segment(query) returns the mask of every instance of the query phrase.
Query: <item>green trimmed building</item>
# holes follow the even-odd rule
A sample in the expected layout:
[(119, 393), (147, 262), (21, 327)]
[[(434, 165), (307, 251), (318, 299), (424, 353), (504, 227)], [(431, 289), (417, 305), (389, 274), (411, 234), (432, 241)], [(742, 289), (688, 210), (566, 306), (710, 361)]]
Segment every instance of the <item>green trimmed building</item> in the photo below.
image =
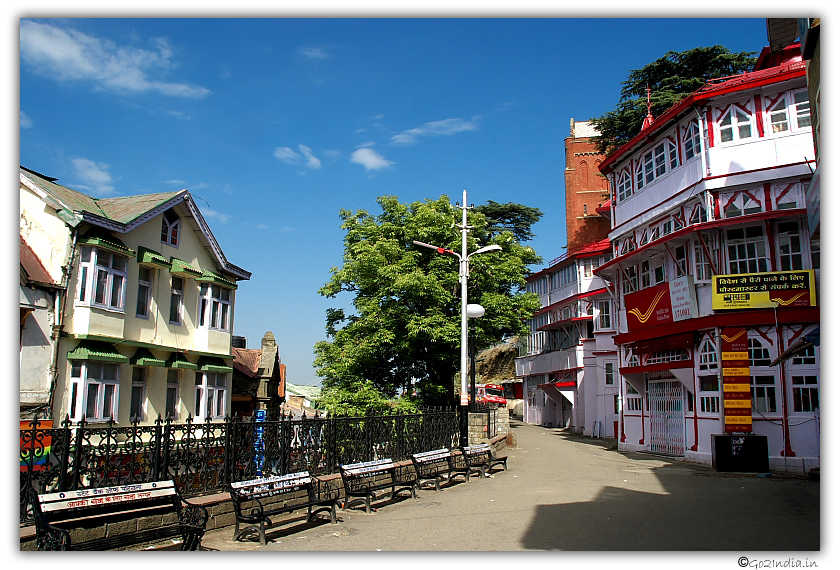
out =
[[(49, 326), (22, 319), (21, 378), (50, 396), (44, 408), (58, 422), (69, 416), (72, 422), (103, 423), (112, 418), (117, 424), (127, 425), (135, 418), (142, 424), (151, 424), (159, 417), (182, 423), (189, 415), (196, 421), (219, 421), (231, 412), (232, 356), (231, 343), (237, 282), (250, 279), (251, 273), (228, 261), (188, 191), (96, 199), (56, 183), (56, 179), (20, 167), (20, 235), (59, 284)], [(47, 370), (25, 366), (32, 355), (45, 353), (44, 342), (49, 343), (50, 364)], [(26, 327), (44, 326), (43, 335), (23, 335)], [(27, 338), (44, 338), (38, 347), (23, 341)], [(25, 404), (22, 390), (21, 410)]]

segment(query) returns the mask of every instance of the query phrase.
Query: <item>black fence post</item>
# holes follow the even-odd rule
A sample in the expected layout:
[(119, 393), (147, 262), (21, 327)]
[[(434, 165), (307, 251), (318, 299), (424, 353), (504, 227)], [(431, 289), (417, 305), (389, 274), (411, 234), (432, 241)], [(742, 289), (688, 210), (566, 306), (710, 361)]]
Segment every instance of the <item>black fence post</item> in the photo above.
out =
[(162, 432), (161, 427), (162, 419), (160, 413), (155, 421), (155, 426), (153, 450), (153, 471), (152, 476), (154, 481), (158, 481), (162, 479), (161, 463), (162, 465), (163, 459), (161, 453), (161, 440)]
[(468, 410), (467, 406), (459, 406), (458, 409), (460, 417), (460, 446), (465, 447), (469, 445), (468, 428)]
[(233, 475), (234, 453), (232, 442), (233, 420), (230, 416), (226, 416), (224, 422), (224, 444), (225, 448), (224, 452), (223, 479), (226, 486), (230, 484), (234, 479)]
[(69, 490), (78, 490), (81, 474), (81, 464), (83, 448), (83, 432), (85, 423), (85, 415), (83, 415), (79, 424), (76, 430), (75, 446), (73, 456), (73, 465), (72, 476)]
[(70, 427), (71, 422), (68, 414), (63, 422), (61, 456), (59, 462), (59, 472), (58, 491), (68, 491), (68, 475), (70, 471), (69, 465), (70, 455), (70, 449), (72, 441), (72, 435)]
[(369, 409), (366, 414), (364, 422), (365, 438), (365, 452), (366, 456), (365, 461), (369, 461), (373, 460), (373, 411)]

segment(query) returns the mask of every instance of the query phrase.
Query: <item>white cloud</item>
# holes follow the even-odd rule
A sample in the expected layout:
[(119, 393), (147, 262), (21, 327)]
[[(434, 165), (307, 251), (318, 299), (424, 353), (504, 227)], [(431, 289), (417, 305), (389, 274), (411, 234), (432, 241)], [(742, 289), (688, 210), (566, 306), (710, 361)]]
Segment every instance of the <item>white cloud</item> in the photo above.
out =
[(376, 170), (380, 170), (388, 167), (393, 164), (393, 162), (388, 161), (381, 155), (370, 148), (362, 148), (353, 152), (350, 159), (351, 162), (364, 166), (367, 171)]
[(74, 185), (79, 189), (87, 191), (96, 196), (104, 196), (113, 193), (115, 189), (111, 175), (108, 171), (109, 167), (107, 164), (99, 163), (83, 158), (76, 158), (71, 161), (76, 175), (82, 183)]
[(330, 56), (326, 49), (322, 47), (302, 47), (298, 49), (298, 53), (302, 56), (307, 59), (317, 59), (321, 60), (325, 59), (329, 59)]
[(149, 73), (169, 71), (178, 64), (172, 60), (173, 53), (165, 39), (155, 37), (150, 41), (152, 49), (143, 49), (130, 46), (120, 46), (110, 40), (94, 37), (69, 27), (62, 27), (23, 19), (20, 24), (20, 58), (32, 71), (54, 79), (68, 81), (91, 81), (96, 87), (116, 92), (129, 93), (154, 92), (169, 96), (200, 99), (211, 93), (207, 88), (183, 83), (164, 82), (150, 77)]
[(311, 169), (318, 169), (322, 167), (321, 163), (319, 159), (313, 155), (310, 148), (300, 143), (299, 148), (304, 156), (307, 160), (306, 166)]
[(32, 128), (33, 124), (30, 118), (22, 111), (20, 111), (20, 128)]
[(186, 186), (187, 182), (183, 180), (172, 179), (170, 180), (165, 181), (166, 184), (176, 185), (181, 187)]
[(303, 156), (300, 155), (289, 147), (280, 147), (276, 148), (273, 154), (277, 159), (290, 164), (301, 164), (305, 162), (305, 167), (312, 169), (319, 169), (323, 166), (320, 161), (312, 152), (310, 148), (300, 143), (298, 147)]
[(231, 216), (219, 213), (214, 210), (207, 208), (209, 209), (200, 209), (204, 217), (209, 220), (217, 221), (221, 223), (225, 223), (229, 220)]
[(439, 121), (428, 122), (418, 127), (404, 131), (392, 136), (392, 142), (408, 144), (416, 142), (419, 137), (442, 136), (450, 136), (461, 132), (478, 130), (478, 125), (480, 117), (477, 115), (469, 121), (465, 121), (461, 119), (447, 119)]

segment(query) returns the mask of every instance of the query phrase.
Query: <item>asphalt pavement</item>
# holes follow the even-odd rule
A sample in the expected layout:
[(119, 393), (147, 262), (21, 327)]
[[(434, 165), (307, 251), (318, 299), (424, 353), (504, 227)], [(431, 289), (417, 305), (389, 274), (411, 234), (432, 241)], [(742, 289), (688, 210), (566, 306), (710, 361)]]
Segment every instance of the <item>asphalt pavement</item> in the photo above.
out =
[(473, 477), (470, 483), (460, 481), (444, 486), (441, 491), (419, 489), (416, 500), (409, 497), (375, 502), (376, 511), (368, 515), (362, 509), (338, 510), (339, 523), (331, 525), (328, 518), (306, 524), (304, 511), (268, 530), (265, 547), (255, 539), (233, 543), (231, 527), (207, 532), (202, 544), (206, 549), (222, 551), (344, 552), (539, 551), (676, 551), (796, 552), (806, 555), (820, 550), (820, 483), (794, 476), (718, 473), (708, 467), (641, 453), (619, 453), (614, 441), (583, 438), (564, 429), (533, 426), (512, 421), (516, 444), (508, 449), (508, 471), (498, 471), (488, 478)]

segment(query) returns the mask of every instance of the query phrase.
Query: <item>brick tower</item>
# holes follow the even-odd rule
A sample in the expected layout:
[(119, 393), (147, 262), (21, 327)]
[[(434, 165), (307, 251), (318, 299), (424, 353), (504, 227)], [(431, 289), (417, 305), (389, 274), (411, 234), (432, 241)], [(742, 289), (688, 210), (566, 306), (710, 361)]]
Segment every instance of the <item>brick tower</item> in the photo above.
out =
[(606, 178), (600, 174), (598, 166), (604, 158), (597, 150), (592, 138), (599, 134), (594, 125), (588, 122), (576, 122), (571, 118), (570, 125), (570, 136), (565, 139), (565, 193), (567, 244), (567, 251), (572, 251), (584, 245), (606, 238), (610, 230), (610, 220), (598, 213), (597, 209), (609, 200), (609, 187)]

